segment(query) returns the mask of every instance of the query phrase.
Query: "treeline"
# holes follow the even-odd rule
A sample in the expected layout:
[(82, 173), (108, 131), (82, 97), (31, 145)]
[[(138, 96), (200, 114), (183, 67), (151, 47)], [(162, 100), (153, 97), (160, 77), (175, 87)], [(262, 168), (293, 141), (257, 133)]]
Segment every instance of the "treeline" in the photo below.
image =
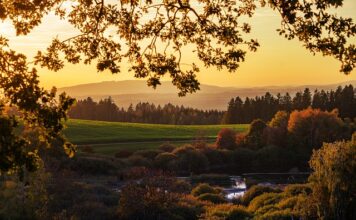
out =
[(167, 104), (162, 107), (159, 104), (158, 106), (148, 103), (138, 103), (135, 107), (131, 104), (128, 109), (121, 108), (116, 105), (110, 97), (96, 102), (91, 98), (89, 97), (86, 99), (77, 101), (76, 105), (69, 111), (69, 117), (75, 119), (98, 120), (102, 121), (123, 122), (148, 123), (157, 124), (179, 124), (184, 125), (197, 124), (219, 124), (224, 113), (222, 111), (214, 110), (205, 111), (171, 104)]
[(285, 111), (290, 112), (294, 110), (300, 110), (308, 108), (310, 106), (315, 109), (320, 109), (326, 111), (330, 111), (334, 109), (338, 109), (340, 118), (348, 118), (352, 119), (356, 117), (356, 98), (355, 94), (356, 90), (351, 84), (343, 88), (340, 86), (334, 91), (315, 90), (313, 94), (308, 87), (302, 92), (297, 92), (293, 98), (288, 92), (284, 95), (278, 94), (275, 97), (268, 92), (263, 96), (257, 96), (254, 98), (247, 98), (243, 101), (240, 97), (232, 98), (228, 104), (228, 108), (222, 119), (222, 124), (251, 123), (254, 119), (259, 118), (265, 121), (269, 121), (275, 113), (282, 110)]
[(121, 108), (114, 103), (111, 97), (96, 102), (90, 97), (83, 100), (79, 100), (75, 106), (69, 111), (69, 118), (80, 119), (120, 122), (150, 123), (155, 124), (187, 124), (228, 124), (251, 123), (254, 119), (259, 118), (265, 121), (269, 121), (279, 111), (284, 111), (291, 112), (295, 110), (301, 110), (310, 107), (327, 111), (331, 111), (338, 108), (340, 118), (348, 118), (352, 119), (356, 117), (356, 90), (351, 84), (342, 88), (341, 86), (334, 90), (327, 91), (321, 90), (316, 90), (312, 93), (308, 87), (302, 92), (297, 92), (293, 98), (288, 92), (284, 95), (278, 94), (275, 96), (268, 92), (263, 96), (257, 96), (254, 98), (247, 98), (243, 101), (239, 96), (231, 99), (226, 112), (215, 110), (202, 110), (170, 104), (162, 106), (140, 101), (136, 106), (130, 105), (128, 109)]

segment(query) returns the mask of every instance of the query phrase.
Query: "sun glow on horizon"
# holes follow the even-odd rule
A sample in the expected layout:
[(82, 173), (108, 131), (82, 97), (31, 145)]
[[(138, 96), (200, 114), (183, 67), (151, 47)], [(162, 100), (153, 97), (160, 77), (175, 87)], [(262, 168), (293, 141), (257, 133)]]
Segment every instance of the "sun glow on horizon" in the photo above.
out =
[[(332, 84), (345, 81), (356, 80), (355, 69), (350, 75), (345, 75), (339, 72), (340, 63), (332, 57), (324, 57), (319, 54), (313, 56), (310, 52), (303, 48), (302, 44), (296, 40), (289, 41), (282, 37), (281, 38), (275, 30), (280, 26), (280, 18), (271, 10), (264, 9), (256, 11), (255, 18), (251, 19), (252, 31), (251, 38), (258, 39), (261, 45), (258, 49), (256, 53), (248, 52), (245, 62), (241, 63), (240, 68), (234, 73), (230, 73), (225, 70), (219, 71), (215, 68), (205, 68), (190, 51), (184, 51), (184, 60), (190, 61), (193, 60), (199, 65), (201, 70), (198, 74), (198, 78), (201, 83), (221, 86), (250, 87), (272, 85), (280, 85)], [(53, 14), (48, 14), (41, 25), (37, 27), (27, 36), (17, 36), (9, 21), (0, 22), (0, 34), (10, 39), (10, 46), (18, 52), (24, 53), (31, 60), (38, 50), (45, 50), (53, 38), (58, 36), (61, 39), (65, 39), (78, 33), (72, 26), (65, 21), (59, 19)], [(87, 66), (83, 64), (73, 65), (67, 64), (65, 68), (58, 72), (52, 72), (45, 69), (39, 69), (40, 80), (42, 85), (47, 88), (54, 86), (61, 87), (95, 82), (108, 81), (128, 80), (135, 79), (132, 73), (128, 72), (128, 67), (125, 63), (121, 63), (121, 73), (114, 75), (107, 72), (101, 73), (97, 73), (95, 64)], [(344, 16), (350, 16), (355, 20), (356, 2), (352, 0), (345, 0), (341, 14)], [(166, 76), (163, 80), (170, 80)], [(356, 43), (356, 38), (351, 41)]]

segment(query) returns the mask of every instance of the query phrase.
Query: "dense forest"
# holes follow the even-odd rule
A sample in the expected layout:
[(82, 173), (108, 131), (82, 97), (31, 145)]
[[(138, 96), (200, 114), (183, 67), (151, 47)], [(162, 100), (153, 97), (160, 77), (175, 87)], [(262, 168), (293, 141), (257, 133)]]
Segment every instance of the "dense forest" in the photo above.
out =
[(232, 98), (228, 105), (226, 112), (215, 110), (206, 111), (187, 107), (168, 104), (163, 106), (140, 102), (136, 106), (130, 105), (129, 109), (120, 108), (110, 97), (96, 102), (90, 97), (83, 100), (79, 100), (75, 106), (70, 110), (69, 115), (71, 118), (93, 120), (123, 122), (150, 123), (157, 124), (219, 124), (221, 123), (226, 124), (251, 123), (254, 119), (259, 118), (265, 121), (269, 121), (279, 111), (284, 111), (291, 112), (294, 110), (301, 110), (310, 106), (315, 109), (330, 111), (337, 108), (341, 118), (348, 118), (352, 119), (356, 117), (355, 108), (356, 110), (356, 102), (355, 89), (351, 84), (343, 88), (339, 86), (336, 90), (324, 91), (325, 90), (311, 92), (307, 87), (303, 92), (297, 92), (293, 98), (288, 92), (284, 95), (278, 94), (275, 96), (268, 92), (263, 96), (257, 96), (254, 98), (247, 98), (243, 101), (239, 96)]
[(75, 106), (70, 110), (69, 114), (70, 118), (106, 121), (127, 122), (143, 123), (162, 124), (219, 124), (224, 113), (222, 111), (214, 110), (207, 111), (184, 107), (171, 104), (167, 104), (162, 107), (159, 104), (158, 106), (148, 103), (139, 103), (134, 107), (132, 105), (126, 110), (117, 106), (110, 97), (99, 101), (100, 102), (95, 102), (92, 98), (88, 97), (87, 99), (79, 100)]
[(307, 87), (303, 92), (297, 92), (293, 98), (288, 92), (284, 96), (278, 93), (275, 97), (268, 92), (263, 96), (257, 96), (254, 98), (246, 98), (244, 102), (239, 96), (230, 100), (227, 111), (224, 116), (222, 122), (225, 124), (248, 123), (252, 122), (254, 119), (259, 118), (265, 121), (269, 121), (277, 111), (285, 111), (290, 112), (294, 110), (301, 110), (310, 106), (315, 109), (330, 111), (334, 109), (338, 109), (340, 117), (353, 119), (356, 115), (355, 108), (356, 110), (356, 102), (355, 89), (351, 84), (342, 88), (340, 85), (334, 92), (333, 90), (327, 91), (322, 90), (320, 91), (317, 90), (312, 93)]

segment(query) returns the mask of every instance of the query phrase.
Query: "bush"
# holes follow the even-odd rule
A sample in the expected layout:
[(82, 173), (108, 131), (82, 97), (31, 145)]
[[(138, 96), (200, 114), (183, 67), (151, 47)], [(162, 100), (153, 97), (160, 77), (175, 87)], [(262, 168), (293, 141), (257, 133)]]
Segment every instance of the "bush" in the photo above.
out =
[(262, 172), (286, 172), (291, 169), (291, 168), (296, 166), (298, 161), (295, 161), (295, 157), (292, 151), (289, 149), (284, 148), (271, 145), (273, 146), (267, 146), (260, 149), (256, 152), (255, 153), (254, 168), (259, 171)]
[(199, 200), (211, 202), (215, 204), (218, 204), (227, 202), (225, 198), (220, 194), (210, 193), (205, 193), (198, 196), (198, 198)]
[(251, 122), (250, 127), (248, 131), (248, 135), (262, 134), (264, 130), (267, 126), (267, 124), (262, 120), (260, 119), (256, 119)]
[(158, 155), (163, 152), (160, 150), (138, 150), (140, 151), (136, 151), (134, 154), (134, 155), (141, 156), (147, 159), (152, 160)]
[(322, 111), (319, 109), (315, 109), (310, 108), (300, 111), (293, 111), (290, 116), (288, 124), (288, 129), (294, 141), (293, 141), (295, 145), (309, 150), (310, 153), (312, 148), (320, 148), (323, 142), (333, 142), (342, 138), (342, 130), (343, 122), (338, 116), (337, 110), (331, 111), (333, 112)]
[(289, 210), (274, 210), (276, 211), (271, 211), (264, 214), (255, 218), (257, 220), (284, 220), (299, 219), (299, 216), (295, 213)]
[(247, 211), (245, 207), (239, 206), (237, 206), (232, 209), (227, 217), (227, 220), (243, 220), (250, 219), (254, 216), (249, 212)]
[(255, 159), (256, 151), (246, 148), (239, 148), (235, 150), (234, 150), (231, 155), (234, 167), (234, 171), (239, 172), (247, 172), (253, 170), (252, 168), (253, 168), (252, 164)]
[(236, 148), (235, 138), (236, 134), (236, 133), (234, 130), (226, 128), (224, 128), (220, 130), (217, 136), (216, 143), (216, 147), (220, 149), (225, 149), (232, 150)]
[(275, 192), (278, 191), (270, 187), (255, 185), (256, 186), (252, 186), (248, 191), (246, 191), (241, 199), (242, 204), (246, 206), (248, 206), (252, 200), (256, 197), (265, 193)]
[(138, 155), (134, 155), (130, 156), (127, 160), (128, 162), (131, 166), (142, 167), (151, 167), (152, 165), (150, 161), (148, 159)]
[(264, 132), (266, 127), (267, 127), (266, 123), (263, 120), (259, 119), (255, 119), (255, 120), (251, 122), (249, 130), (246, 136), (245, 137), (245, 142), (249, 147), (256, 148), (260, 148), (264, 146), (265, 144)]
[(156, 156), (154, 162), (156, 167), (162, 169), (169, 169), (167, 170), (173, 169), (173, 162), (177, 157), (176, 155), (172, 153), (164, 152), (165, 153), (160, 153), (160, 154)]
[(67, 160), (67, 163), (63, 164), (64, 168), (68, 168), (71, 170), (84, 174), (89, 175), (87, 174), (98, 175), (109, 174), (115, 171), (117, 168), (116, 164), (112, 161), (107, 158), (94, 157), (90, 157), (78, 156), (70, 160)]
[(80, 219), (115, 219), (116, 211), (114, 208), (110, 208), (101, 203), (94, 201), (96, 200), (92, 200), (90, 201), (84, 201), (76, 203), (71, 209), (73, 210), (73, 215), (79, 218)]
[(263, 206), (271, 205), (275, 205), (281, 201), (282, 197), (283, 196), (279, 193), (263, 193), (263, 194), (256, 197), (249, 203), (248, 208), (250, 211), (255, 212), (259, 209), (265, 207)]
[(222, 192), (220, 188), (213, 187), (208, 184), (204, 183), (201, 183), (192, 190), (191, 194), (197, 197), (198, 196), (202, 195), (203, 194), (209, 193), (216, 194), (220, 194)]
[(186, 145), (175, 149), (173, 152), (177, 157), (177, 160), (175, 160), (175, 165), (177, 169), (177, 171), (183, 172), (194, 173), (198, 173), (204, 171), (208, 168), (208, 162), (209, 164), (207, 157), (202, 153), (201, 152), (190, 145)]
[(288, 112), (284, 111), (278, 111), (274, 116), (269, 123), (270, 128), (271, 127), (278, 128), (287, 129), (288, 124), (289, 116)]
[(286, 186), (284, 190), (284, 194), (287, 196), (296, 196), (300, 194), (308, 195), (313, 192), (310, 186), (306, 184), (292, 184), (287, 186)]
[(278, 203), (277, 206), (280, 209), (293, 209), (298, 205), (296, 204), (300, 203), (302, 197), (300, 198), (297, 196), (292, 196), (294, 197), (289, 197), (285, 198)]
[(206, 147), (200, 147), (200, 152), (201, 152), (207, 157), (209, 162), (210, 168), (214, 168), (214, 166), (217, 166), (219, 170), (220, 168), (221, 170), (221, 166), (225, 166), (229, 163), (226, 162), (229, 160), (227, 156), (227, 152), (229, 152), (229, 151), (217, 149), (213, 147), (204, 146)]
[(219, 205), (209, 206), (206, 209), (206, 211), (202, 217), (205, 219), (216, 219), (235, 220), (245, 220), (252, 219), (253, 215), (244, 207), (230, 204), (217, 204)]
[(162, 143), (164, 144), (160, 145), (158, 149), (165, 152), (171, 152), (176, 148), (173, 144), (167, 143)]
[(171, 208), (171, 213), (172, 213), (179, 218), (176, 219), (185, 220), (197, 220), (200, 215), (204, 212), (204, 207), (206, 204), (206, 202), (198, 200), (198, 199), (190, 195), (181, 195), (179, 201), (175, 204), (173, 208)]

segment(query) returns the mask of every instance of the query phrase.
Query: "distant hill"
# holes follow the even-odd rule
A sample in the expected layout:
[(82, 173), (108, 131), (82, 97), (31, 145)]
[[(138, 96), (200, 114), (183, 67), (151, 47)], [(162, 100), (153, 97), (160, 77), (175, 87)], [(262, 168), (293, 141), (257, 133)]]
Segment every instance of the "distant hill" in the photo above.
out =
[(326, 85), (312, 85), (290, 86), (276, 86), (254, 87), (246, 88), (228, 87), (224, 87), (208, 85), (201, 85), (201, 90), (194, 94), (189, 94), (185, 97), (177, 97), (178, 90), (168, 81), (162, 82), (162, 85), (155, 90), (147, 86), (145, 80), (128, 80), (124, 81), (113, 81), (78, 85), (69, 87), (59, 88), (59, 93), (64, 91), (73, 97), (80, 99), (91, 97), (95, 100), (97, 100), (111, 96), (118, 106), (126, 108), (131, 104), (135, 104), (139, 102), (146, 102), (163, 105), (169, 103), (203, 109), (214, 109), (225, 110), (230, 99), (233, 97), (239, 96), (243, 98), (248, 97), (253, 97), (263, 95), (267, 92), (269, 92), (275, 95), (278, 93), (284, 93), (288, 92), (293, 96), (297, 91), (301, 91), (308, 87), (312, 92), (316, 89), (320, 90), (322, 89), (326, 90), (335, 89), (340, 85), (342, 86), (351, 84), (355, 86), (356, 84), (356, 80), (341, 83)]

